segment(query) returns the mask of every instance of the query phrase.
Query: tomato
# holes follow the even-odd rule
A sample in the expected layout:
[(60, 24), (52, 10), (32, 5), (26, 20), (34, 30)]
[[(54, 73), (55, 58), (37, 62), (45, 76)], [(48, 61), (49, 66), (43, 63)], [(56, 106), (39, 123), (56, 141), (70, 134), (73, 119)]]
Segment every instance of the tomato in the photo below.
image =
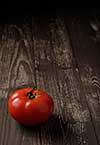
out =
[(22, 124), (27, 125), (34, 125), (39, 124), (46, 121), (51, 115), (54, 109), (54, 103), (52, 97), (48, 95), (45, 91), (38, 89), (28, 88), (24, 88), (19, 90), (18, 90), (13, 93), (9, 98), (8, 103), (8, 108), (11, 115), (15, 120)]

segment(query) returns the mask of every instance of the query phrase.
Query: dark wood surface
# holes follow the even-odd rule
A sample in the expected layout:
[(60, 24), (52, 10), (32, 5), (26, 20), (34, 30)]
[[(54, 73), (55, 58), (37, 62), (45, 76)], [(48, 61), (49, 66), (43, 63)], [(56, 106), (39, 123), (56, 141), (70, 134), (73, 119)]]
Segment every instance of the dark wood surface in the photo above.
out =
[[(69, 16), (65, 17), (45, 18), (34, 17), (30, 19), (25, 18), (23, 22), (14, 22), (10, 23), (0, 24), (0, 145), (100, 145), (100, 55), (100, 24), (99, 17), (94, 16), (90, 17)], [(28, 127), (22, 126), (12, 119), (8, 111), (8, 99), (11, 92), (15, 89), (28, 86), (32, 86), (34, 83), (37, 87), (46, 91), (53, 97), (55, 105), (54, 113), (49, 119), (48, 121), (43, 124), (38, 126)]]

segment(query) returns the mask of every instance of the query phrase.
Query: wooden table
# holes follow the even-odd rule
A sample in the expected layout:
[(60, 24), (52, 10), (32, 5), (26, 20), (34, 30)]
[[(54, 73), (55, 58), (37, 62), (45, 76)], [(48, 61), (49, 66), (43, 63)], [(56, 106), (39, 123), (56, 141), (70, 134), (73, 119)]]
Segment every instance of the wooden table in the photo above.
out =
[[(41, 18), (37, 17), (28, 19), (27, 17), (23, 20), (25, 21), (5, 23), (0, 24), (0, 145), (100, 145), (100, 26), (99, 17), (94, 16), (90, 17), (70, 16), (62, 17), (56, 16), (58, 17)], [(8, 111), (8, 101), (9, 95), (11, 91), (17, 88), (28, 86), (32, 85), (34, 83), (37, 87), (46, 91), (53, 97), (55, 105), (54, 113), (47, 122), (43, 124), (38, 126), (28, 127), (22, 126), (12, 119)]]

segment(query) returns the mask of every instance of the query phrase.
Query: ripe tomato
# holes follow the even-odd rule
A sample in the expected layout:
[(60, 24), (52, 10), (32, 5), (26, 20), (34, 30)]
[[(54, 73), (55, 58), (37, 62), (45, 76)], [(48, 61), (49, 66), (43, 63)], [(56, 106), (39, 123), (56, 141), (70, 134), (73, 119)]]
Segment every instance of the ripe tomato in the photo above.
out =
[(22, 124), (27, 125), (35, 125), (43, 122), (47, 120), (48, 120), (48, 119), (52, 113), (54, 109), (54, 103), (52, 98), (47, 93), (42, 90), (29, 88), (23, 88), (25, 89), (21, 89), (14, 92), (10, 97), (8, 103), (8, 108), (11, 115), (15, 120)]

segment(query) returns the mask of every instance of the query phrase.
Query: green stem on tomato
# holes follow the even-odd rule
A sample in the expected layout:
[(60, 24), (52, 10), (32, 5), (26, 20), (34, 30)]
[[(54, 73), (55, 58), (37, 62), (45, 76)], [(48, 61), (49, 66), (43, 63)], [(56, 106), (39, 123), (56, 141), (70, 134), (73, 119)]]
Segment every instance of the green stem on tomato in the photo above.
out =
[(31, 91), (27, 93), (27, 95), (29, 98), (30, 99), (34, 99), (35, 97), (35, 95), (33, 95), (33, 91), (37, 88), (35, 86), (34, 89), (33, 87)]

